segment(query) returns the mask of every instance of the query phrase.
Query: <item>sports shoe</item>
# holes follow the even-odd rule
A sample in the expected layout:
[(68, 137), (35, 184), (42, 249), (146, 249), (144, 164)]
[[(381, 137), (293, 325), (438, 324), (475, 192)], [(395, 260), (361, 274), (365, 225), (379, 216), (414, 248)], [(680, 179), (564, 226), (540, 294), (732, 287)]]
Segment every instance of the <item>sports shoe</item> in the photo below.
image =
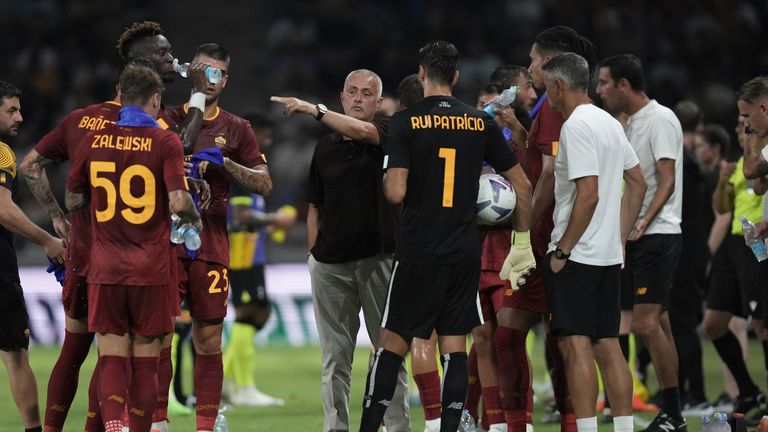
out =
[(727, 412), (732, 412), (734, 409), (734, 399), (730, 398), (727, 393), (721, 393), (715, 401), (711, 404), (714, 410), (714, 411)]
[(610, 407), (605, 407), (602, 411), (602, 413), (600, 417), (600, 422), (603, 423), (612, 423), (613, 420), (612, 411)]
[(441, 427), (441, 421), (440, 417), (435, 419), (425, 421), (425, 427), (424, 432), (439, 432)]
[(655, 404), (646, 402), (639, 397), (640, 396), (635, 395), (632, 399), (632, 410), (638, 412), (655, 413), (659, 412), (659, 407)]
[(195, 413), (194, 409), (187, 406), (181, 403), (174, 398), (169, 398), (168, 405), (168, 413), (170, 417), (177, 416), (190, 416)]
[(687, 432), (687, 424), (684, 418), (681, 420), (676, 420), (663, 411), (660, 411), (659, 413), (644, 431), (645, 432)]
[(160, 422), (153, 422), (151, 426), (150, 432), (168, 432), (168, 425), (167, 421), (162, 421)]
[(739, 395), (734, 402), (734, 407), (733, 412), (742, 413), (747, 417), (747, 414), (754, 409), (761, 409), (765, 407), (766, 403), (766, 397), (764, 393), (758, 391), (750, 395), (743, 396)]
[(693, 416), (699, 417), (712, 415), (715, 411), (714, 407), (706, 401), (689, 401), (683, 405), (682, 414), (684, 417)]
[[(491, 424), (487, 432), (508, 432), (508, 427), (506, 423), (499, 423), (497, 424)], [(478, 428), (475, 430), (479, 431), (482, 429)]]
[(238, 406), (262, 407), (273, 406), (283, 406), (285, 403), (283, 399), (273, 397), (260, 391), (255, 387), (250, 386), (238, 389), (230, 398), (233, 405)]
[(547, 424), (559, 424), (561, 415), (557, 409), (555, 404), (553, 400), (552, 403), (545, 406), (545, 412), (541, 418), (542, 423)]

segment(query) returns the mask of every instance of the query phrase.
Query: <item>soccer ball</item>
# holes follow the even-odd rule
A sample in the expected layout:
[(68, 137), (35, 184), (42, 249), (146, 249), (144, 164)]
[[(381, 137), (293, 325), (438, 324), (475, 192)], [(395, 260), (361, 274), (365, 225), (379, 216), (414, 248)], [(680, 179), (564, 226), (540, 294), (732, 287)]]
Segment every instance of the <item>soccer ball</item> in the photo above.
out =
[(516, 205), (516, 195), (515, 191), (509, 182), (500, 175), (491, 173), (480, 175), (479, 186), (479, 190), (476, 205), (476, 222), (480, 225), (493, 225), (506, 220), (512, 215)]

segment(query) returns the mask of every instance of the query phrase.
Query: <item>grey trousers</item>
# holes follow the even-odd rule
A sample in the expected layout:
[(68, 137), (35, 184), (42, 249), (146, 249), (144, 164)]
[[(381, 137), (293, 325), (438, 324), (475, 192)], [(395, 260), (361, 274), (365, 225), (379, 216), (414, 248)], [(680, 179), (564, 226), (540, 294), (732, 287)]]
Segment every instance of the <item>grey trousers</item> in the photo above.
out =
[[(349, 431), (349, 421), (349, 398), (352, 364), (357, 335), (360, 326), (359, 314), (362, 309), (368, 334), (374, 344), (378, 339), (383, 312), (386, 302), (393, 260), (392, 254), (380, 254), (373, 257), (337, 264), (320, 263), (310, 255), (308, 263), (311, 279), (313, 303), (322, 354), (323, 371), (322, 378), (322, 394), (324, 414), (323, 432)], [(398, 375), (398, 382), (392, 402), (386, 413), (384, 420), (388, 432), (410, 432), (408, 397), (408, 376), (403, 362)], [(358, 402), (362, 404), (362, 397)]]

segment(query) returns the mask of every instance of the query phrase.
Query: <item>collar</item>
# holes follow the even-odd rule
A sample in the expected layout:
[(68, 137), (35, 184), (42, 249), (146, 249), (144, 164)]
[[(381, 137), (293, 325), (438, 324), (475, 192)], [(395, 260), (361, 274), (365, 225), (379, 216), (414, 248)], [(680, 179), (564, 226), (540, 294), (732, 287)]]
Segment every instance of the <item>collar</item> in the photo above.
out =
[[(204, 121), (211, 121), (217, 118), (220, 114), (221, 110), (219, 106), (216, 106), (216, 110), (212, 116), (207, 118), (203, 118)], [(184, 113), (188, 113), (188, 105), (186, 102), (183, 106)]]

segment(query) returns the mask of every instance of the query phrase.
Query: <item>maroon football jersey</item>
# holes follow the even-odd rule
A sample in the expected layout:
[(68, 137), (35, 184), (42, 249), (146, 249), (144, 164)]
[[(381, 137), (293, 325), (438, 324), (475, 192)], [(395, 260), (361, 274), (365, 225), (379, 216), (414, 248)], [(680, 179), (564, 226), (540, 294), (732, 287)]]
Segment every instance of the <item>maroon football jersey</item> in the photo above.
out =
[(187, 189), (183, 165), (183, 149), (178, 135), (156, 127), (127, 127), (110, 125), (101, 130), (89, 133), (84, 138), (73, 160), (67, 184), (68, 191), (90, 194), (89, 214), (91, 218), (92, 240), (90, 250), (90, 267), (87, 275), (89, 283), (109, 285), (161, 285), (169, 282), (169, 275), (173, 272), (169, 242), (170, 216), (168, 193), (176, 190)]
[[(34, 148), (38, 154), (59, 164), (74, 157), (79, 145), (88, 132), (102, 130), (105, 126), (113, 124), (118, 120), (118, 116), (121, 105), (114, 101), (109, 101), (75, 110), (68, 114), (55, 129), (43, 137)], [(91, 235), (89, 213), (85, 211), (79, 211), (71, 214), (71, 224), (70, 243), (67, 250), (66, 264), (68, 272), (72, 272), (81, 276), (86, 276)]]
[[(219, 147), (224, 156), (241, 165), (250, 168), (267, 163), (257, 144), (255, 136), (248, 121), (217, 107), (216, 114), (210, 118), (204, 119), (194, 149), (195, 153), (208, 148)], [(227, 215), (230, 184), (230, 178), (224, 169), (210, 165), (203, 178), (210, 184), (211, 194), (211, 206), (200, 214), (205, 228), (201, 235), (202, 244), (198, 254), (199, 259), (229, 266), (229, 242), (227, 230)], [(187, 105), (168, 108), (165, 112), (171, 124), (181, 123), (187, 116)], [(186, 256), (183, 247), (179, 245), (178, 256)]]

